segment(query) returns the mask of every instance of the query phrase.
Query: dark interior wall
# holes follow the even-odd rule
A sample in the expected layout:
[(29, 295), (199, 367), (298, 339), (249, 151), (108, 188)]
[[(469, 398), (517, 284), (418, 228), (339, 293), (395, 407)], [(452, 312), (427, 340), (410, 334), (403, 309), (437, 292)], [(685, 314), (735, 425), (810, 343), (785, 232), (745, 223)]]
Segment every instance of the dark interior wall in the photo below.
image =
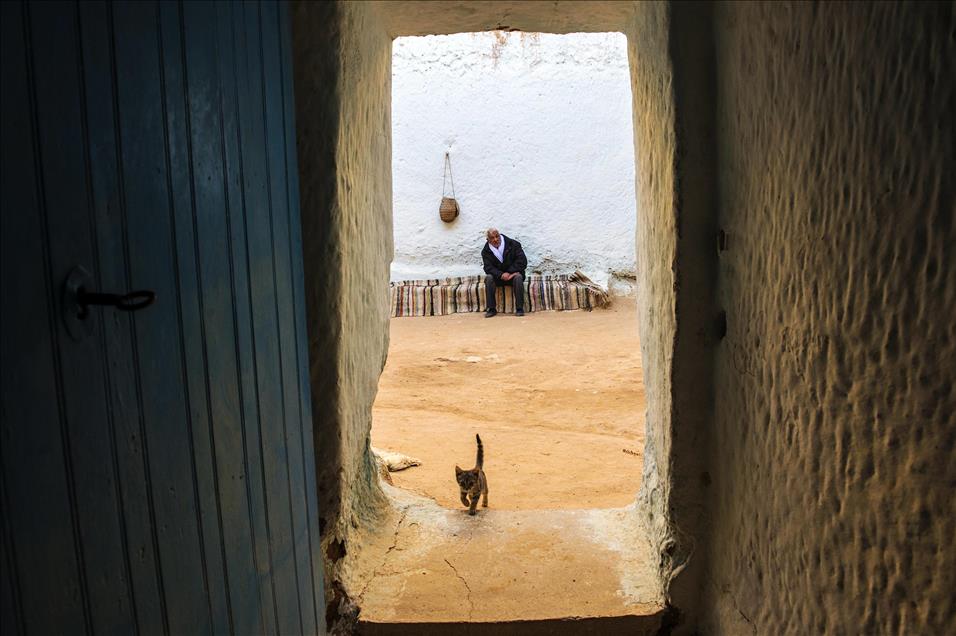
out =
[(952, 461), (956, 437), (956, 204), (954, 200), (954, 95), (956, 28), (953, 3), (745, 3), (718, 5), (715, 23), (720, 192), (719, 222), (730, 238), (719, 258), (719, 302), (727, 312), (727, 338), (718, 346), (712, 468), (714, 494), (708, 570), (705, 633), (956, 633), (956, 556), (951, 545), (956, 532), (956, 462)]
[[(0, 413), (0, 597), (3, 634), (138, 633), (310, 633), (324, 626), (305, 333), (292, 109), (288, 15), (280, 3), (3, 2), (0, 22), (2, 54), (2, 265), (2, 409)], [(73, 296), (64, 293), (64, 280), (76, 265), (87, 269), (86, 291), (153, 290), (156, 303), (133, 314), (96, 306), (80, 321)]]

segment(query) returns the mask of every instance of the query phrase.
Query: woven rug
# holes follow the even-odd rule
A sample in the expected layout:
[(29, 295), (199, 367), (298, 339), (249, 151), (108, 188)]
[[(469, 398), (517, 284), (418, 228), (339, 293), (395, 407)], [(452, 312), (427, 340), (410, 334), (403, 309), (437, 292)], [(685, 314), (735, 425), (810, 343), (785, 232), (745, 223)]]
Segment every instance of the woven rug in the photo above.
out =
[[(412, 280), (390, 283), (391, 317), (422, 316), (436, 316), (468, 312), (484, 311), (487, 306), (485, 295), (484, 275), (440, 279)], [(525, 301), (524, 308), (531, 311), (590, 309), (605, 306), (608, 301), (607, 292), (580, 272), (569, 274), (529, 274), (524, 284)], [(514, 299), (512, 287), (498, 287), (496, 291), (496, 304), (499, 312), (514, 313)]]

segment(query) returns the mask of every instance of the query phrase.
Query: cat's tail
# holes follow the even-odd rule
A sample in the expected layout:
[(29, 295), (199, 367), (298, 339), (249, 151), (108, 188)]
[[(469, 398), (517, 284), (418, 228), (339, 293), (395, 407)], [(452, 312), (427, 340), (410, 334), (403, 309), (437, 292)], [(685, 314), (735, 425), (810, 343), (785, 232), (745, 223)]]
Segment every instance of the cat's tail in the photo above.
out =
[(484, 454), (483, 449), (483, 445), (479, 435), (476, 433), (477, 449), (476, 468), (482, 468), (483, 464), (483, 458)]

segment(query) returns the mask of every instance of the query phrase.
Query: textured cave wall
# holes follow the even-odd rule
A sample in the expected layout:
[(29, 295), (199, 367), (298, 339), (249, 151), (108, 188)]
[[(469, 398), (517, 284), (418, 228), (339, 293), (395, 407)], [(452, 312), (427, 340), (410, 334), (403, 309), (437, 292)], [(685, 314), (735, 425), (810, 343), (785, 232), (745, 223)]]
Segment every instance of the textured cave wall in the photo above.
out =
[(727, 249), (719, 255), (719, 298), (727, 313), (728, 331), (715, 359), (717, 402), (713, 462), (714, 517), (706, 591), (709, 614), (702, 633), (956, 634), (956, 557), (952, 547), (956, 529), (956, 388), (956, 299), (954, 171), (954, 4), (743, 4), (719, 5), (716, 16), (721, 225), (728, 233)]
[(709, 527), (708, 504), (711, 475), (708, 461), (714, 402), (712, 361), (719, 338), (715, 293), (716, 271), (716, 154), (714, 118), (713, 6), (705, 1), (641, 5), (628, 32), (634, 100), (634, 122), (638, 203), (637, 241), (641, 342), (648, 402), (644, 474), (639, 500), (652, 545), (658, 555), (662, 586), (668, 602), (680, 612), (679, 623), (691, 631), (697, 620), (701, 576), (708, 557), (705, 535)]
[(322, 543), (331, 580), (349, 529), (375, 520), (383, 502), (369, 448), (371, 408), (388, 347), (388, 279), (392, 250), (389, 90), (391, 41), (377, 17), (376, 6), (364, 3), (302, 3), (293, 4), (293, 52), (305, 275), (317, 475)]
[[(370, 410), (387, 343), (386, 292), (391, 246), (388, 95), (390, 37), (504, 28), (551, 32), (624, 30), (629, 37), (634, 113), (638, 208), (637, 250), (648, 425), (642, 504), (670, 597), (692, 631), (704, 611), (703, 633), (864, 632), (954, 633), (954, 476), (956, 327), (956, 277), (950, 252), (955, 244), (953, 182), (953, 4), (722, 4), (713, 9), (670, 3), (297, 3), (294, 24), (296, 99), (317, 459), (325, 547), (373, 514), (379, 498), (367, 452)], [(718, 343), (717, 309), (726, 309), (728, 335)], [(716, 225), (728, 231), (727, 249), (716, 256)]]
[(624, 31), (637, 11), (644, 10), (640, 3), (621, 1), (565, 0), (545, 2), (529, 2), (525, 0), (472, 0), (435, 2), (431, 0), (410, 0), (399, 2), (388, 1), (379, 3), (389, 33), (392, 37), (500, 30), (553, 33)]
[[(669, 13), (667, 6), (663, 3), (651, 5), (635, 16), (628, 31), (628, 42), (633, 102), (636, 190), (640, 215), (636, 228), (636, 268), (642, 277), (637, 288), (642, 361), (647, 404), (646, 420), (647, 424), (642, 482), (639, 500), (653, 544), (659, 548), (668, 541), (672, 532), (668, 519), (667, 504), (671, 493), (670, 470), (671, 434), (663, 424), (669, 421), (673, 404), (671, 374), (676, 318), (673, 295), (676, 252), (676, 218), (673, 212), (675, 186), (674, 161), (676, 142), (674, 127), (672, 68), (666, 52), (668, 43)], [(662, 555), (661, 569), (670, 569), (669, 558)]]

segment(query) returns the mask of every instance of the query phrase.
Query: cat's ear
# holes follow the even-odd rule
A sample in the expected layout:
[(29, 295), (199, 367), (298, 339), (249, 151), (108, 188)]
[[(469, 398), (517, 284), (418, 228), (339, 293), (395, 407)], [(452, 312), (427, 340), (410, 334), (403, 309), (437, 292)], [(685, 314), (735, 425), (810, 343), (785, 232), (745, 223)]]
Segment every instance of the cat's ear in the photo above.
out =
[(461, 468), (457, 465), (455, 466), (456, 476), (461, 474), (463, 472)]

